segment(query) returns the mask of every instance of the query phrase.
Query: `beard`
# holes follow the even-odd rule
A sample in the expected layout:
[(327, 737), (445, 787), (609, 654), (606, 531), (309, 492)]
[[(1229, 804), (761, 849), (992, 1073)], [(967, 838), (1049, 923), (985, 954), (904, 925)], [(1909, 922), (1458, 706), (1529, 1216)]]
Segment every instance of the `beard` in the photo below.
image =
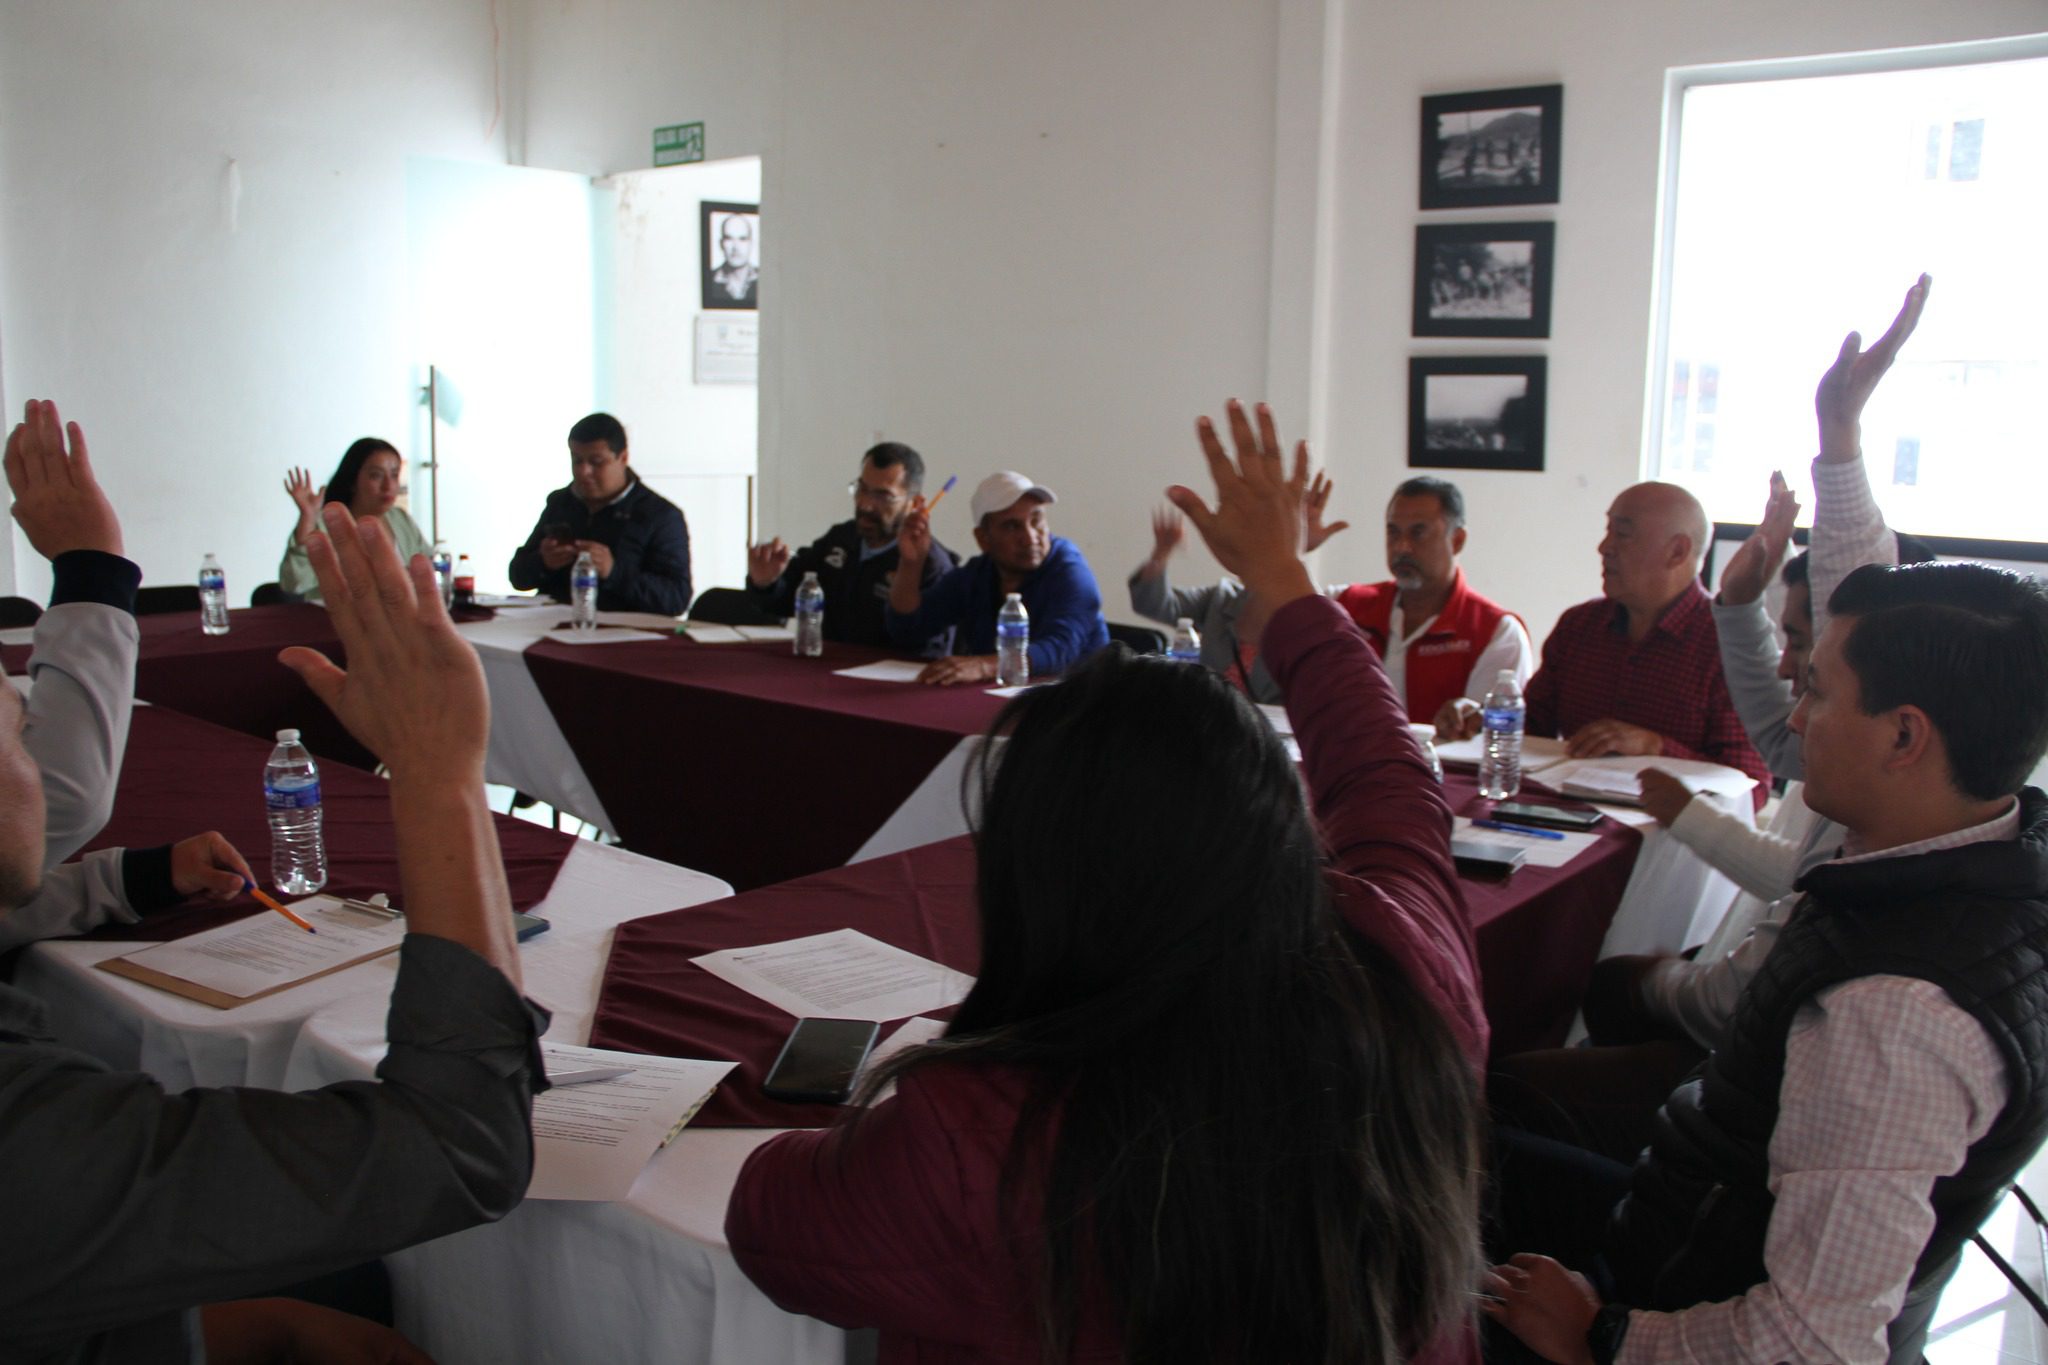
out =
[(1392, 562), (1389, 567), (1398, 588), (1403, 591), (1412, 592), (1422, 587), (1425, 581), (1424, 576), (1413, 560), (1403, 557)]

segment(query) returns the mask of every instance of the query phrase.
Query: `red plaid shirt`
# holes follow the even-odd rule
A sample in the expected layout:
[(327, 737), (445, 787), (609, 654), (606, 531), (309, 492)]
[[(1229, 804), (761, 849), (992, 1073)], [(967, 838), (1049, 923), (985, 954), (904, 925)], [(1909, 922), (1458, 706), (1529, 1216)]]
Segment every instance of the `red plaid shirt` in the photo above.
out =
[(1612, 718), (1653, 730), (1662, 736), (1666, 755), (1717, 762), (1757, 778), (1756, 801), (1759, 807), (1768, 794), (1769, 773), (1742, 726), (1727, 691), (1709, 597), (1696, 582), (1664, 611), (1642, 642), (1630, 644), (1626, 608), (1602, 597), (1565, 611), (1542, 647), (1541, 663), (1527, 690), (1527, 734), (1566, 738), (1590, 722)]

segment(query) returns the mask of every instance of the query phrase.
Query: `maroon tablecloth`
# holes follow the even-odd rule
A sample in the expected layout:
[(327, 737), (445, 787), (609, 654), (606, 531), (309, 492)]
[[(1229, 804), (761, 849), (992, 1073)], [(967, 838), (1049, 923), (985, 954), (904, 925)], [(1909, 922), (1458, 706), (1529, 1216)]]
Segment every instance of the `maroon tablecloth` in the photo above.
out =
[[(282, 728), (298, 728), (313, 754), (370, 769), (375, 761), (327, 709), (276, 656), (288, 645), (310, 645), (344, 666), (347, 659), (325, 609), (308, 603), (240, 609), (231, 612), (229, 633), (210, 637), (201, 630), (198, 613), (164, 613), (139, 617), (140, 645), (135, 694), (143, 700), (269, 740)], [(0, 652), (10, 673), (25, 671), (31, 650), (28, 646), (11, 646)]]
[[(243, 854), (269, 891), (269, 837), (262, 782), (271, 743), (153, 705), (136, 708), (111, 820), (87, 848), (144, 847), (170, 843), (208, 829), (219, 829)], [(321, 764), (324, 832), (329, 864), (328, 893), (360, 897), (384, 890), (402, 907), (387, 781), (331, 760)], [(544, 898), (576, 840), (529, 822), (495, 816), (515, 908), (527, 909)], [(157, 941), (176, 938), (262, 911), (252, 899), (244, 898), (225, 906), (175, 910), (145, 917), (140, 925), (108, 925), (91, 937)]]
[[(978, 971), (978, 927), (974, 904), (974, 856), (970, 838), (962, 837), (710, 903), (628, 922), (617, 929), (592, 1026), (590, 1045), (655, 1054), (738, 1060), (739, 1067), (693, 1122), (713, 1126), (814, 1126), (832, 1121), (831, 1107), (786, 1105), (763, 1097), (759, 1089), (793, 1022), (787, 1014), (694, 965), (689, 959), (709, 952), (796, 938), (849, 926), (967, 973)], [(1609, 820), (1597, 845), (1564, 869), (1523, 868), (1504, 880), (1462, 879), (1477, 938), (1483, 989), (1497, 1055), (1563, 1042), (1641, 843), (1638, 834)], [(1485, 808), (1470, 778), (1452, 774), (1446, 786), (1459, 813), (1478, 814)]]
[(980, 687), (939, 688), (838, 677), (833, 671), (891, 656), (877, 650), (828, 644), (821, 658), (794, 658), (787, 642), (724, 645), (652, 639), (648, 643), (577, 647), (543, 640), (524, 654), (533, 678), (625, 845), (638, 852), (716, 875), (744, 891), (845, 864), (964, 736), (984, 732), (1003, 704)]

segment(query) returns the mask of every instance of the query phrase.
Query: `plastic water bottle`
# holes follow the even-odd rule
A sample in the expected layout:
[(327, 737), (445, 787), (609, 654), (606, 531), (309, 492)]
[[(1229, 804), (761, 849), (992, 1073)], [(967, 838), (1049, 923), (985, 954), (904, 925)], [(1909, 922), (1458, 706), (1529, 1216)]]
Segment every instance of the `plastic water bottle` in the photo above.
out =
[(224, 570), (214, 555), (210, 553), (205, 556), (198, 575), (203, 633), (210, 635), (224, 635), (230, 630)]
[(1025, 685), (1030, 678), (1029, 647), (1029, 616), (1019, 593), (1009, 593), (999, 613), (997, 630), (998, 638), (998, 661), (997, 684), (1002, 687), (1013, 687)]
[(580, 553), (573, 567), (571, 576), (573, 624), (578, 631), (594, 631), (598, 624), (598, 591), (599, 579), (592, 555), (587, 551)]
[(1512, 670), (1501, 670), (1482, 703), (1482, 751), (1478, 784), (1481, 797), (1493, 800), (1505, 800), (1517, 794), (1520, 786), (1520, 759), (1525, 722), (1526, 707)]
[(816, 572), (807, 572), (795, 596), (795, 623), (793, 653), (798, 656), (816, 657), (822, 655), (825, 596)]
[(436, 542), (433, 548), (431, 559), (445, 609), (452, 609), (454, 588), (453, 575), (453, 561), (445, 542)]
[(296, 896), (312, 894), (325, 885), (328, 876), (322, 829), (321, 790), (317, 765), (302, 744), (296, 728), (277, 731), (277, 742), (265, 770), (265, 794), (272, 840), (272, 882), (280, 893)]
[(1199, 634), (1190, 618), (1178, 618), (1167, 656), (1177, 662), (1200, 664), (1201, 658), (1201, 643)]

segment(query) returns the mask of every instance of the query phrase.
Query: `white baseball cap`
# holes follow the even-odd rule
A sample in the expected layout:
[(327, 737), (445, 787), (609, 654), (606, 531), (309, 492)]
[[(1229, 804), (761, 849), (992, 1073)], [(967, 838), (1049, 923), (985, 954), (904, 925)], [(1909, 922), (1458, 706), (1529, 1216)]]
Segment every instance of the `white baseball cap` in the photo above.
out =
[(1005, 510), (1025, 496), (1033, 496), (1048, 504), (1058, 501), (1052, 491), (1036, 483), (1025, 475), (1014, 471), (1002, 471), (990, 476), (979, 484), (971, 499), (971, 513), (977, 527), (988, 515)]

